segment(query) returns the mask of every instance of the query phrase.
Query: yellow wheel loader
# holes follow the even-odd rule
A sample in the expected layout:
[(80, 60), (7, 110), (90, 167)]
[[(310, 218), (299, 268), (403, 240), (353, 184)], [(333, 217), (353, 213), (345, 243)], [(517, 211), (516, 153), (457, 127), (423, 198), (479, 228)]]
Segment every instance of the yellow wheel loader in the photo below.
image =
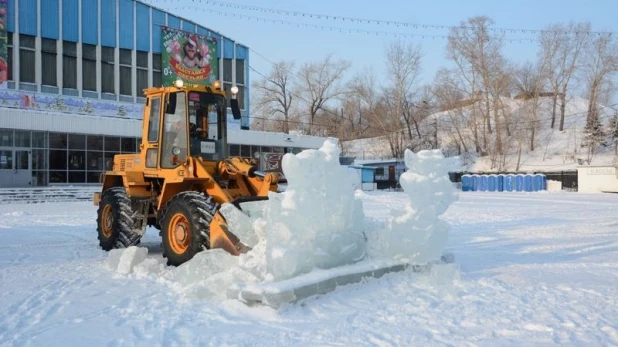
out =
[(108, 250), (138, 245), (148, 226), (153, 226), (160, 230), (164, 252), (168, 264), (177, 266), (188, 261), (197, 253), (205, 249), (221, 248), (234, 256), (249, 250), (228, 227), (225, 219), (219, 211), (219, 206), (224, 203), (232, 203), (238, 207), (241, 202), (267, 199), (268, 192), (277, 190), (278, 176), (273, 173), (260, 173), (251, 160), (237, 157), (228, 157), (227, 130), (227, 110), (229, 106), (235, 119), (241, 118), (237, 98), (227, 99), (219, 81), (215, 81), (212, 86), (184, 86), (180, 80), (170, 87), (152, 88), (145, 90), (146, 99), (143, 118), (142, 137), (139, 153), (114, 155), (112, 168), (101, 175), (102, 191), (94, 194), (94, 204), (98, 207), (97, 230), (101, 249)]

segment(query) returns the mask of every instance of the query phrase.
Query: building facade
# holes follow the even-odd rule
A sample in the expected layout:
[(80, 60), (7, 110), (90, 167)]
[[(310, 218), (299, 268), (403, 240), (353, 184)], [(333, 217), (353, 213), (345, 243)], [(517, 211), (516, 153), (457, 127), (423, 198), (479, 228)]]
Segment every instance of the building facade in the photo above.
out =
[(97, 183), (100, 174), (114, 154), (134, 152), (138, 149), (144, 100), (142, 90), (152, 86), (160, 86), (169, 74), (163, 37), (168, 30), (177, 30), (188, 37), (203, 37), (213, 41), (216, 53), (210, 55), (213, 77), (221, 81), (227, 92), (234, 84), (239, 90), (237, 97), (241, 108), (241, 121), (228, 118), (229, 154), (258, 158), (269, 155), (260, 165), (272, 167), (279, 153), (319, 147), (324, 140), (314, 137), (267, 134), (250, 131), (249, 100), (249, 48), (209, 28), (135, 0), (7, 0), (5, 9), (0, 9), (0, 20), (4, 18), (6, 38), (6, 81), (0, 85), (0, 187), (37, 186), (52, 184), (80, 184)]

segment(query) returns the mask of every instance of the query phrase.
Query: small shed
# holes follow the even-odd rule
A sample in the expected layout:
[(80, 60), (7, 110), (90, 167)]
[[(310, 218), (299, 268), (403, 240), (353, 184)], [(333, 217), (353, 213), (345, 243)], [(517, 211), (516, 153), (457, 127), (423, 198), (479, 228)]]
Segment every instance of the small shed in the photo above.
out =
[(577, 174), (578, 192), (587, 193), (592, 193), (607, 192), (618, 193), (618, 180), (616, 167), (612, 165), (600, 166), (594, 166), (586, 165), (577, 167)]
[(347, 166), (350, 170), (354, 170), (354, 173), (358, 176), (360, 183), (360, 187), (357, 187), (365, 191), (372, 191), (377, 189), (377, 185), (375, 181), (375, 172), (377, 168), (373, 167), (354, 165)]

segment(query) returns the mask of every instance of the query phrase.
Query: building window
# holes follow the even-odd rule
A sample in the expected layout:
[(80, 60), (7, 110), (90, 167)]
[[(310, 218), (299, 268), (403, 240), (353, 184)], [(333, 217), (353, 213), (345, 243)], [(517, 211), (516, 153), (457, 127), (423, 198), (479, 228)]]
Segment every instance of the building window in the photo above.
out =
[(20, 77), (20, 82), (35, 83), (35, 37), (27, 35), (20, 34)]
[(120, 77), (120, 91), (119, 91), (121, 95), (132, 95), (132, 50), (124, 49), (120, 49), (119, 53)]
[(89, 91), (96, 91), (97, 89), (96, 51), (96, 46), (88, 44), (82, 44), (82, 89)]
[(56, 41), (54, 40), (42, 38), (41, 41), (41, 48), (42, 80), (42, 85), (53, 86), (57, 86), (57, 65), (56, 67), (57, 56)]
[(232, 73), (232, 59), (224, 59), (223, 62), (223, 81), (226, 82), (233, 82)]
[(161, 54), (153, 54), (153, 74), (152, 78), (153, 84), (152, 86), (158, 87), (162, 86), (162, 58)]
[(114, 48), (108, 47), (101, 47), (101, 76), (102, 86), (101, 91), (104, 93), (108, 93), (115, 94), (115, 76), (114, 72), (115, 56)]
[(11, 33), (7, 33), (7, 62), (8, 66), (7, 79), (9, 80), (13, 80), (13, 34)]
[(144, 94), (143, 90), (148, 88), (148, 53), (146, 52), (137, 51), (136, 54), (136, 96), (140, 97)]
[(63, 41), (63, 88), (77, 89), (77, 44), (73, 42)]
[(238, 60), (237, 58), (236, 63), (236, 81), (237, 85), (245, 85), (245, 61), (243, 60)]

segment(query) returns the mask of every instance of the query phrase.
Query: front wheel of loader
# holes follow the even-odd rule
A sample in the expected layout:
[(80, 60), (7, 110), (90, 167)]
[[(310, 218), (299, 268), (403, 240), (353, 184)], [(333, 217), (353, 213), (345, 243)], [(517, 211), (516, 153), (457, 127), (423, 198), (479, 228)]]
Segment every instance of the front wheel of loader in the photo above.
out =
[(163, 256), (167, 258), (167, 265), (178, 266), (192, 259), (194, 255), (203, 250), (209, 248), (209, 243), (210, 223), (216, 211), (216, 206), (212, 200), (194, 192), (184, 192), (176, 195), (167, 203), (161, 222), (161, 229), (160, 234), (162, 238), (164, 252)]
[(123, 248), (139, 244), (140, 236), (134, 232), (132, 227), (134, 223), (132, 219), (131, 203), (123, 187), (114, 187), (104, 191), (98, 208), (97, 229), (100, 247), (104, 250), (108, 251), (114, 248)]

